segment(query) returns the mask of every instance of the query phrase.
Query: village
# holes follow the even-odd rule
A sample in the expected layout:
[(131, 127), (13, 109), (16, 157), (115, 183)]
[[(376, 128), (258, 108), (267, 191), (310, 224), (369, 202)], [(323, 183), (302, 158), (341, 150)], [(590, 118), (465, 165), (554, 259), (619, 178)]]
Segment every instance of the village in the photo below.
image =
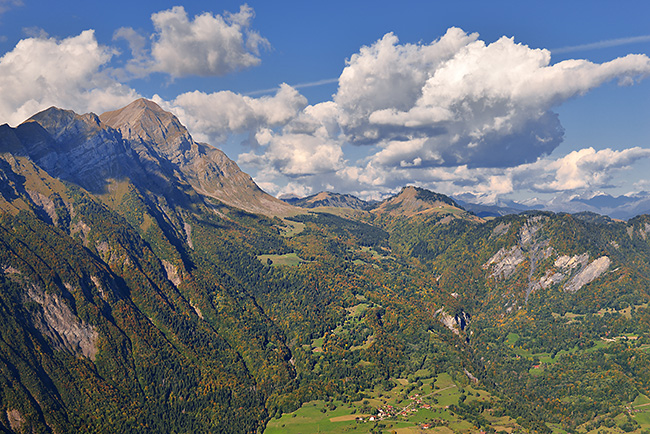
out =
[[(356, 422), (377, 422), (389, 419), (393, 419), (401, 417), (408, 417), (422, 409), (430, 410), (433, 406), (423, 401), (424, 399), (440, 392), (440, 389), (423, 396), (419, 394), (414, 394), (407, 397), (411, 402), (404, 407), (398, 407), (388, 404), (386, 404), (380, 407), (376, 415), (364, 415), (356, 418)], [(428, 429), (440, 426), (448, 426), (448, 421), (436, 418), (428, 422), (420, 425), (420, 429)], [(445, 388), (444, 390), (455, 387), (455, 385)], [(449, 406), (445, 406), (444, 408), (449, 408)]]

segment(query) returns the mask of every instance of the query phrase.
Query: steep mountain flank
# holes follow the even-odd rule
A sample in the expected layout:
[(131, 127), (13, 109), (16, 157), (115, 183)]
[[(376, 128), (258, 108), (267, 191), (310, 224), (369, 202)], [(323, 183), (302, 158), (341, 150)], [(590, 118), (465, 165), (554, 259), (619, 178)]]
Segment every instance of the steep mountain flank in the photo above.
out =
[(195, 142), (187, 130), (174, 115), (163, 110), (154, 102), (143, 99), (139, 99), (121, 109), (100, 115), (101, 122), (119, 131), (126, 140), (132, 143), (133, 148), (141, 146), (147, 149), (148, 154), (163, 158), (171, 164), (173, 170), (193, 187), (199, 194), (217, 199), (226, 204), (254, 213), (283, 216), (296, 214), (300, 211), (263, 192), (248, 175), (241, 171), (237, 165), (218, 149), (205, 144)]
[[(179, 204), (162, 206), (165, 202), (152, 203), (147, 191), (123, 180), (108, 204), (73, 183), (52, 177), (26, 156), (3, 153), (0, 157), (0, 176), (3, 180), (0, 203), (0, 395), (1, 415), (12, 414), (11, 421), (0, 417), (0, 427), (39, 432), (164, 432), (191, 426), (194, 432), (255, 432), (265, 418), (265, 402), (275, 389), (289, 383), (294, 375), (284, 337), (251, 297), (248, 281), (260, 282), (253, 278), (230, 277), (244, 271), (238, 264), (256, 242), (283, 249), (275, 228), (262, 218), (245, 227), (237, 223), (238, 211), (221, 210), (232, 215), (224, 220), (199, 202), (186, 209)], [(182, 189), (168, 197), (184, 197)], [(267, 344), (275, 349), (266, 353)]]

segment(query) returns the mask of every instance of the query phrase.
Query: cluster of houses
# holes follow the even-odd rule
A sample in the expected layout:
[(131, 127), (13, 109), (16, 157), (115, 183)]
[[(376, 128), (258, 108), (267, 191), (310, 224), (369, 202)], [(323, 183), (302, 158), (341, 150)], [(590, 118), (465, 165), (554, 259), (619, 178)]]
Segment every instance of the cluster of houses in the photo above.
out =
[[(408, 405), (406, 407), (400, 408), (395, 407), (389, 404), (384, 405), (378, 410), (378, 414), (367, 417), (357, 417), (356, 420), (360, 422), (371, 422), (380, 421), (389, 418), (400, 416), (408, 416), (413, 413), (416, 413), (420, 408), (425, 409), (432, 409), (431, 405), (423, 401), (421, 396), (419, 394), (415, 394), (408, 397), (412, 402)], [(436, 426), (431, 424), (424, 424), (420, 427), (427, 429)], [(429, 425), (426, 428), (424, 425)]]

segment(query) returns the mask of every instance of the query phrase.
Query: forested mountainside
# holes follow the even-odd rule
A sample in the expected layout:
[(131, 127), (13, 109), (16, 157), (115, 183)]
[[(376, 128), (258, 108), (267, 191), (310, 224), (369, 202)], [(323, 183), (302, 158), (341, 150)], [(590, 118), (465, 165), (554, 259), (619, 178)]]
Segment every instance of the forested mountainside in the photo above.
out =
[(379, 415), (422, 392), (420, 419), (396, 415), (365, 425), (348, 425), (363, 432), (391, 432), (390, 420), (414, 427), (437, 423), (455, 431), (587, 432), (602, 429), (636, 431), (650, 428), (642, 411), (650, 393), (650, 216), (643, 215), (624, 222), (590, 214), (576, 215), (532, 212), (484, 221), (444, 195), (409, 186), (369, 211), (310, 213), (267, 196), (219, 150), (194, 141), (177, 119), (148, 101), (140, 100), (119, 111), (96, 116), (51, 108), (15, 128), (0, 126), (0, 426), (6, 432), (272, 432), (308, 403), (327, 403), (322, 412), (345, 411)]

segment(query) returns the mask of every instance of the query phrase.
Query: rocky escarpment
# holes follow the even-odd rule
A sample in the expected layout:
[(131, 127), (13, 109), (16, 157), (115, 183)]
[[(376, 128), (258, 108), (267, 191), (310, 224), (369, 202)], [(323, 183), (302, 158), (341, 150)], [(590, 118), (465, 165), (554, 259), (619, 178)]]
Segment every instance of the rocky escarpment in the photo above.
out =
[[(482, 267), (489, 272), (490, 277), (499, 280), (505, 280), (510, 278), (520, 271), (527, 273), (526, 301), (532, 292), (556, 285), (563, 291), (573, 293), (600, 277), (610, 267), (611, 261), (608, 256), (601, 256), (592, 260), (587, 252), (577, 255), (560, 255), (550, 244), (549, 240), (540, 235), (549, 217), (543, 216), (535, 216), (530, 218), (520, 227), (516, 244), (509, 247), (503, 247), (492, 256)], [(501, 224), (493, 229), (493, 236), (503, 236), (508, 230), (510, 226)], [(549, 267), (547, 259), (556, 257), (555, 261)], [(523, 270), (527, 264), (527, 271)]]
[(140, 98), (122, 109), (102, 114), (100, 118), (104, 124), (119, 131), (124, 138), (131, 143), (134, 148), (140, 148), (139, 154), (145, 153), (170, 163), (173, 171), (202, 195), (214, 198), (229, 205), (251, 212), (272, 215), (290, 215), (299, 212), (293, 207), (263, 192), (251, 178), (220, 150), (209, 145), (195, 142), (187, 130), (174, 115), (161, 109), (157, 104)]
[(0, 270), (5, 276), (21, 285), (24, 290), (23, 301), (26, 305), (31, 302), (36, 304), (37, 308), (33, 307), (26, 310), (29, 314), (27, 321), (44, 336), (54, 349), (86, 357), (94, 361), (98, 351), (98, 344), (99, 334), (93, 326), (80, 319), (73, 311), (66, 300), (59, 294), (46, 292), (40, 287), (28, 281), (19, 270), (11, 266), (1, 266)]
[(27, 293), (30, 299), (40, 305), (41, 309), (33, 311), (31, 319), (39, 331), (48, 339), (55, 349), (64, 350), (76, 355), (82, 355), (94, 361), (98, 351), (97, 344), (99, 335), (94, 327), (84, 322), (74, 314), (66, 302), (59, 295), (46, 293), (36, 286), (30, 286)]
[[(530, 276), (534, 273), (537, 263), (547, 258), (552, 254), (553, 250), (549, 245), (548, 240), (540, 240), (537, 235), (543, 225), (544, 216), (536, 216), (526, 221), (519, 231), (517, 243), (509, 248), (502, 248), (482, 266), (485, 269), (489, 269), (491, 277), (499, 279), (506, 279), (512, 276), (517, 270), (520, 265), (526, 260), (530, 260)], [(497, 226), (493, 231), (493, 235), (499, 236), (507, 232), (510, 226)]]
[(446, 312), (444, 308), (439, 308), (435, 313), (441, 323), (456, 335), (460, 337), (460, 333), (466, 329), (469, 325), (471, 320), (471, 316), (467, 313), (462, 311), (453, 316)]
[(28, 156), (40, 167), (54, 177), (64, 179), (82, 186), (90, 191), (99, 192), (104, 190), (107, 180), (129, 177), (131, 173), (142, 173), (143, 169), (133, 158), (133, 154), (118, 132), (104, 126), (95, 114), (79, 115), (71, 111), (53, 107), (35, 115), (16, 128), (16, 134), (22, 145), (22, 154)]

